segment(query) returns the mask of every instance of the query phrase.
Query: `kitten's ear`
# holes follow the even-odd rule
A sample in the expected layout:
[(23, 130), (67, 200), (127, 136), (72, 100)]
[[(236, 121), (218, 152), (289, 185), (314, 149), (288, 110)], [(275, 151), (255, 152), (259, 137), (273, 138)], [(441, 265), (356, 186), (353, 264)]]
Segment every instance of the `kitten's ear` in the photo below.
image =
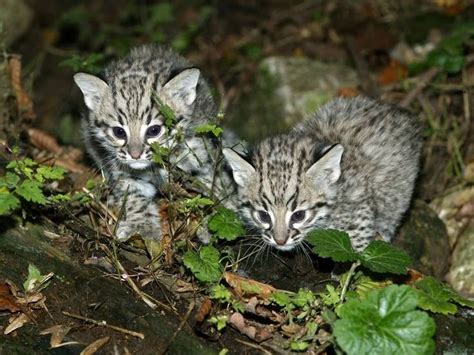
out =
[(180, 108), (185, 110), (189, 108), (194, 102), (196, 98), (196, 89), (198, 82), (200, 74), (200, 70), (194, 68), (184, 70), (167, 82), (162, 89), (161, 92), (166, 95), (173, 100), (174, 104)]
[(83, 93), (85, 103), (88, 108), (93, 111), (97, 109), (100, 103), (102, 98), (109, 87), (104, 81), (97, 77), (89, 74), (83, 73), (78, 73), (74, 75), (74, 80), (77, 85)]
[(254, 167), (245, 160), (231, 149), (227, 148), (223, 148), (223, 153), (233, 171), (233, 176), (235, 181), (240, 187), (244, 187), (248, 185), (248, 184), (254, 176), (256, 172)]
[(312, 180), (317, 186), (332, 184), (336, 182), (340, 178), (341, 172), (341, 167), (340, 165), (342, 156), (344, 149), (342, 145), (337, 144), (331, 148), (315, 163), (310, 167), (306, 173), (306, 176)]

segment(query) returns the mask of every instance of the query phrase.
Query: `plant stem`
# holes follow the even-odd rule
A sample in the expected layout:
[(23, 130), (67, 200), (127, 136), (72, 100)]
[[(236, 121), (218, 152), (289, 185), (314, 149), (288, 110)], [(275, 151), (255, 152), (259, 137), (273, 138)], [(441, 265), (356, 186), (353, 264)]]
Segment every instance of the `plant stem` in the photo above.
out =
[(341, 292), (340, 299), (340, 303), (344, 302), (345, 296), (352, 277), (354, 274), (355, 270), (359, 265), (360, 267), (360, 262), (358, 261), (352, 264), (345, 281)]

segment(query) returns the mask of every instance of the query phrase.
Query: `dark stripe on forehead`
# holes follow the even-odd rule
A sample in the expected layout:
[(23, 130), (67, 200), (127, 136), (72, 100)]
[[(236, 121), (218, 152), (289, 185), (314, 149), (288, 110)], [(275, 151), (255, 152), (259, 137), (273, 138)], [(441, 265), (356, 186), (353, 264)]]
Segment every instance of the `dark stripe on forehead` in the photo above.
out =
[(126, 115), (124, 111), (119, 107), (117, 107), (118, 117), (119, 122), (123, 125), (125, 125), (125, 121), (127, 121)]

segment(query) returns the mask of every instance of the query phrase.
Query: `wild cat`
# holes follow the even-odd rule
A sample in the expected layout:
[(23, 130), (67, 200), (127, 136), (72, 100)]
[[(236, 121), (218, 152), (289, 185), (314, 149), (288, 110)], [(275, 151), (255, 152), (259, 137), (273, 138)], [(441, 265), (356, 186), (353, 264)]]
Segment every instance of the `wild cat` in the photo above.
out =
[[(135, 48), (125, 57), (112, 63), (105, 69), (103, 79), (86, 73), (78, 73), (73, 77), (84, 96), (84, 100), (88, 110), (82, 121), (82, 131), (87, 151), (108, 179), (112, 189), (112, 202), (117, 208), (124, 204), (125, 213), (117, 228), (117, 238), (124, 240), (136, 233), (140, 233), (143, 237), (158, 239), (160, 235), (160, 226), (156, 203), (152, 202), (160, 187), (168, 178), (170, 171), (153, 163), (151, 145), (156, 143), (169, 150), (169, 165), (185, 173), (197, 182), (201, 190), (210, 189), (215, 181), (214, 174), (219, 165), (216, 161), (216, 147), (211, 140), (197, 135), (194, 128), (215, 119), (217, 108), (208, 85), (197, 70), (185, 59), (165, 46), (148, 45)], [(163, 104), (168, 106), (173, 112), (177, 121), (167, 125), (166, 120), (161, 110)], [(231, 177), (221, 185), (230, 185)]]
[(321, 107), (314, 115), (296, 126), (290, 133), (266, 139), (255, 147), (250, 163), (230, 149), (224, 149), (224, 154), (232, 168), (234, 178), (238, 186), (239, 211), (250, 228), (260, 234), (265, 242), (281, 250), (291, 250), (303, 242), (308, 232), (318, 228), (331, 228), (345, 231), (350, 235), (352, 246), (357, 250), (363, 250), (378, 234), (386, 241), (391, 241), (402, 218), (409, 206), (419, 167), (419, 160), (422, 143), (420, 125), (416, 117), (408, 112), (390, 104), (378, 102), (368, 98), (357, 97), (352, 99), (338, 98)]

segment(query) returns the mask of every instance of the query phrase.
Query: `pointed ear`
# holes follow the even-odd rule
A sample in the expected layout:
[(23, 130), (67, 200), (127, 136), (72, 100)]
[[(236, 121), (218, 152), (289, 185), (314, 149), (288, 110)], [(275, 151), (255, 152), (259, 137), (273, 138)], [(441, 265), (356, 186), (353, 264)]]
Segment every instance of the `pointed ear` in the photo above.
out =
[(200, 73), (199, 69), (192, 68), (184, 70), (167, 82), (162, 89), (161, 92), (167, 96), (173, 101), (175, 105), (187, 109), (193, 104), (196, 98), (196, 89)]
[(233, 171), (233, 176), (236, 183), (241, 187), (245, 187), (251, 180), (255, 175), (256, 172), (254, 167), (246, 161), (239, 155), (232, 150), (228, 148), (224, 148), (223, 153)]
[(89, 74), (83, 73), (78, 73), (74, 75), (74, 80), (77, 85), (83, 93), (86, 106), (91, 110), (96, 110), (98, 107), (106, 91), (109, 87), (104, 81), (97, 77)]
[(322, 185), (326, 185), (335, 183), (340, 178), (341, 172), (341, 167), (340, 165), (342, 156), (344, 149), (342, 145), (337, 144), (331, 148), (315, 163), (306, 171), (306, 176), (314, 182), (318, 186)]

